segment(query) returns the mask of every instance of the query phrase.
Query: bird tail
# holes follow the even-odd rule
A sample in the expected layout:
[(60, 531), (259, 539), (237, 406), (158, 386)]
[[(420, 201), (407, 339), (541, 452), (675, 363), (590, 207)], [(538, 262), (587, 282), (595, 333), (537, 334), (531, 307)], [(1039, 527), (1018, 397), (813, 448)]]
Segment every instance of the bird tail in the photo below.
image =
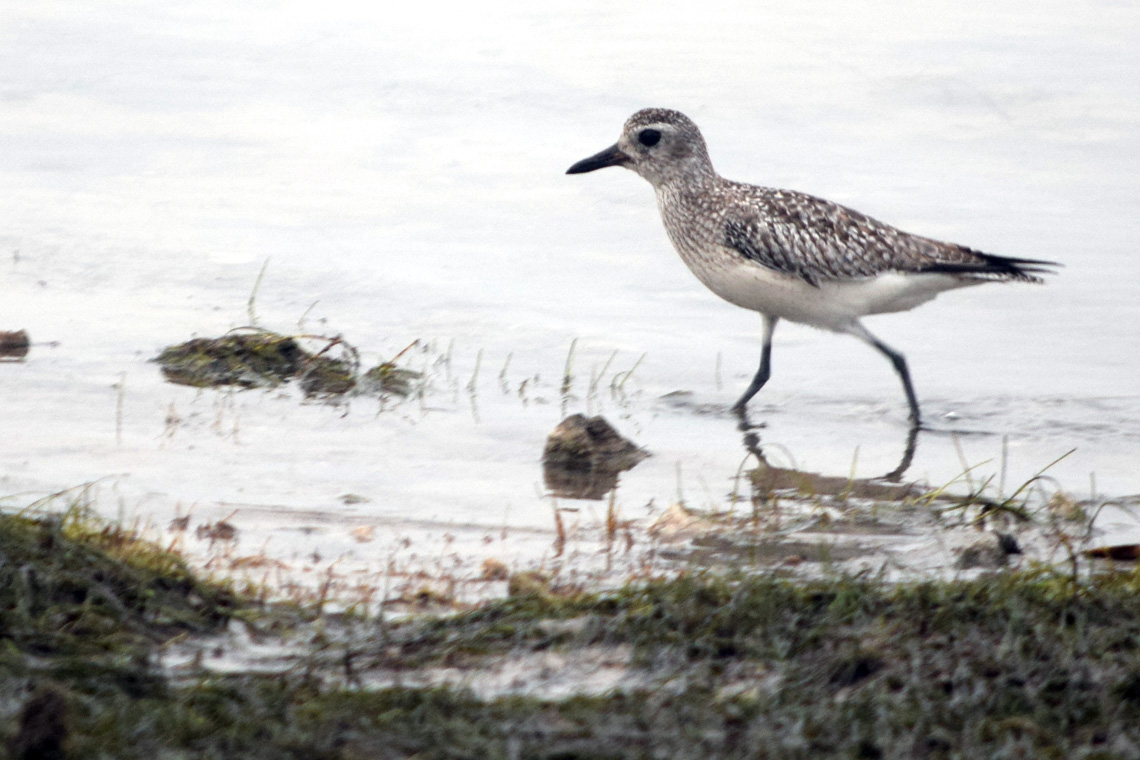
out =
[(956, 274), (990, 280), (1009, 280), (1036, 283), (1040, 283), (1044, 281), (1040, 275), (1051, 275), (1056, 274), (1055, 270), (1063, 265), (1055, 262), (1033, 259), (1004, 257), (967, 249), (973, 260), (956, 262), (935, 262), (923, 267), (923, 272)]

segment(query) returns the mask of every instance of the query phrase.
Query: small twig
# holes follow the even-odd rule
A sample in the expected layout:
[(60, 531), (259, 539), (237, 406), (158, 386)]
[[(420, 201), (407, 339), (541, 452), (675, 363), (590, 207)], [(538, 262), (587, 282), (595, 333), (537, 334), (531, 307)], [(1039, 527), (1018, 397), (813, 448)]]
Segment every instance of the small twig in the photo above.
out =
[(387, 363), (394, 363), (415, 346), (419, 345), (420, 341), (419, 339), (415, 339), (403, 349), (390, 359), (389, 359)]
[(554, 547), (554, 556), (559, 557), (563, 553), (566, 541), (566, 534), (560, 510), (558, 506), (557, 501), (552, 499), (555, 524), (556, 536)]
[(473, 373), (466, 387), (467, 391), (474, 396), (477, 386), (477, 382), (480, 369), (483, 352), (481, 348), (477, 353)]
[(564, 417), (566, 413), (573, 380), (572, 370), (577, 338), (573, 338), (570, 344), (565, 364), (561, 388), (561, 412)]
[(618, 354), (618, 350), (614, 350), (611, 354), (595, 377), (592, 377), (591, 385), (588, 394), (596, 394), (597, 390), (597, 386), (604, 376), (611, 364)]
[(973, 482), (969, 475), (972, 468), (969, 465), (962, 448), (959, 436), (955, 434), (951, 437), (961, 465), (964, 469), (960, 476), (965, 477), (969, 489), (974, 492)]
[[(615, 375), (614, 381), (616, 384), (616, 391), (622, 391), (625, 384), (647, 355), (647, 353), (643, 353), (629, 370), (624, 373), (619, 373), (622, 377), (621, 381), (617, 382), (618, 375)], [(615, 387), (612, 383), (610, 387)]]
[(255, 302), (257, 294), (262, 282), (268, 266), (270, 259), (267, 257), (261, 268), (254, 285), (247, 303), (247, 309), (250, 325), (256, 325), (257, 321), (255, 310)]
[(1000, 474), (998, 494), (999, 498), (1003, 495), (1005, 491), (1008, 462), (1008, 435), (1003, 435), (1002, 440), (1002, 449)]
[(499, 379), (501, 387), (504, 393), (509, 392), (509, 386), (506, 378), (513, 355), (513, 353), (509, 352), (506, 358), (503, 366), (499, 374)]
[(858, 458), (860, 449), (858, 445), (856, 445), (853, 456), (848, 481), (844, 490), (840, 495), (840, 500), (845, 503), (854, 490)]
[(305, 330), (304, 323), (309, 314), (320, 301), (316, 300), (306, 308), (298, 320), (297, 325), (299, 330)]
[(1073, 448), (1051, 462), (1022, 484), (1009, 498), (1005, 500), (1006, 503), (1011, 502), (1021, 494), (1026, 488), (1042, 479), (1045, 473), (1054, 466), (1075, 452), (1077, 448)]
[(685, 500), (683, 494), (683, 486), (682, 465), (679, 459), (676, 463), (677, 493), (677, 503), (683, 508), (685, 508)]

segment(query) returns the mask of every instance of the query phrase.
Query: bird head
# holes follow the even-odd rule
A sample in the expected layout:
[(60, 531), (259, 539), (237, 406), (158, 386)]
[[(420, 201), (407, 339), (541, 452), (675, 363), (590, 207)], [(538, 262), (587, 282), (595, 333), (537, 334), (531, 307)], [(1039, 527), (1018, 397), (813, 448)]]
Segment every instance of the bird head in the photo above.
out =
[(638, 111), (627, 120), (617, 143), (596, 154), (576, 163), (568, 169), (567, 174), (585, 173), (610, 166), (623, 166), (636, 172), (656, 187), (681, 178), (713, 172), (704, 140), (695, 124), (682, 113), (670, 109), (650, 108)]

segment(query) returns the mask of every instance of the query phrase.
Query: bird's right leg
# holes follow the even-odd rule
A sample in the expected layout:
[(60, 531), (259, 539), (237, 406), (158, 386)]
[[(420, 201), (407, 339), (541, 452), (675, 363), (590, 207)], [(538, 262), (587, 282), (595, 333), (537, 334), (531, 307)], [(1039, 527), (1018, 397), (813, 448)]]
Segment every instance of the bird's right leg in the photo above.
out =
[(770, 377), (770, 364), (773, 333), (779, 318), (764, 314), (763, 319), (763, 342), (760, 366), (747, 389), (737, 402), (733, 405), (732, 410), (737, 412), (742, 411), (751, 399), (764, 385)]
[(920, 411), (906, 362), (902, 354), (896, 351), (879, 340), (856, 320), (842, 331), (859, 338), (872, 346), (889, 359), (901, 380), (907, 400), (910, 413), (909, 417), (912, 427), (916, 429), (921, 426), (921, 420)]

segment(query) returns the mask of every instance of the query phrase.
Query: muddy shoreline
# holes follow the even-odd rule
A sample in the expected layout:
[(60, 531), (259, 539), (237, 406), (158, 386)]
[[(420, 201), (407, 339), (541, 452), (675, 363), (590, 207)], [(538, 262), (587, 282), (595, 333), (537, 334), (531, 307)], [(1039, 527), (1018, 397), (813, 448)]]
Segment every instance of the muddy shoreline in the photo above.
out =
[(1133, 757), (1140, 747), (1140, 577), (1133, 564), (1090, 564), (1075, 575), (1047, 565), (988, 572), (970, 580), (887, 583), (881, 578), (835, 573), (804, 581), (778, 572), (700, 569), (600, 592), (537, 578), (511, 584), (511, 595), (464, 610), (400, 616), (334, 613), (309, 605), (263, 602), (252, 589), (198, 578), (179, 557), (75, 506), (65, 514), (0, 516), (6, 649), (0, 665), (2, 728), (12, 757), (592, 757), (982, 757), (1015, 750), (1033, 756)]

